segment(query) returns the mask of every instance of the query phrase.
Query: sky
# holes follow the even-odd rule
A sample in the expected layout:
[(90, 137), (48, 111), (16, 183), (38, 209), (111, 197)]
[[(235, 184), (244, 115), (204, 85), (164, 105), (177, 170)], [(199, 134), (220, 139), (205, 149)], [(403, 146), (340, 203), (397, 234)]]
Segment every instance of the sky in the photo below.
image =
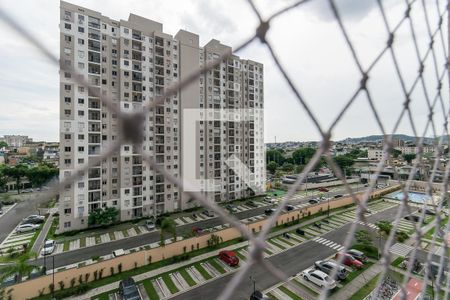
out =
[[(358, 88), (361, 76), (338, 25), (327, 0), (311, 0), (272, 21), (267, 36), (282, 64), (319, 123), (326, 131)], [(20, 36), (0, 21), (0, 134), (24, 134), (37, 140), (58, 141), (59, 123), (59, 81), (58, 68)], [(95, 10), (113, 19), (126, 19), (132, 13), (163, 23), (165, 33), (175, 35), (180, 28), (199, 34), (201, 46), (213, 38), (233, 47), (253, 35), (258, 24), (258, 20), (245, 0), (200, 0), (194, 1), (160, 0), (73, 0), (69, 2)], [(278, 70), (264, 44), (256, 41), (238, 53), (241, 58), (254, 60), (264, 64), (265, 142), (299, 141), (320, 140), (319, 132)], [(388, 36), (379, 8), (374, 0), (336, 0), (338, 9), (363, 69), (367, 69), (385, 46)], [(20, 21), (21, 25), (42, 42), (55, 56), (59, 56), (59, 1), (49, 0), (0, 0), (0, 9)], [(391, 53), (387, 52), (370, 71), (368, 85), (372, 102), (387, 133), (391, 133), (403, 107), (404, 96)], [(443, 92), (444, 108), (437, 104), (434, 116), (434, 125), (425, 130), (428, 113), (425, 89), (431, 102), (435, 98), (437, 83), (433, 57), (430, 53), (425, 61), (424, 78), (425, 90), (420, 82), (411, 94), (411, 119), (404, 117), (400, 122), (396, 133), (413, 134), (413, 127), (419, 135), (431, 136), (442, 133), (444, 112), (448, 110), (448, 79), (444, 80)], [(372, 112), (366, 95), (361, 93), (332, 130), (332, 140), (382, 133)], [(394, 37), (394, 51), (406, 90), (410, 89), (416, 77), (419, 66), (409, 24), (405, 22)], [(415, 1), (412, 7), (412, 21), (420, 56), (424, 56), (429, 45), (429, 37), (421, 1)], [(404, 0), (384, 0), (386, 17), (391, 29), (403, 18), (405, 7)], [(295, 1), (291, 0), (256, 0), (255, 3), (264, 18)], [(441, 2), (440, 11), (444, 9), (445, 1), (426, 1), (429, 22), (434, 32), (438, 18), (436, 3)], [(437, 35), (434, 52), (439, 75), (444, 71), (445, 53), (439, 36)]]

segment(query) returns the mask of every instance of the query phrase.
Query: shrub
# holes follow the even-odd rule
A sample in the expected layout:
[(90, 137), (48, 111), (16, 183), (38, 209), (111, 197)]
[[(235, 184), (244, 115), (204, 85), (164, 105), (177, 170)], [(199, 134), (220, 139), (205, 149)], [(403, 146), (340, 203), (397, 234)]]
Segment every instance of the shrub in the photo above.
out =
[(122, 273), (122, 263), (119, 263), (118, 266), (118, 273)]
[(73, 288), (75, 286), (76, 280), (75, 278), (72, 278), (70, 282), (70, 287)]
[(351, 247), (354, 249), (364, 252), (366, 256), (374, 259), (378, 259), (378, 250), (375, 246), (371, 245), (361, 244), (355, 244)]
[(397, 232), (396, 233), (396, 237), (397, 241), (401, 243), (408, 239), (409, 238), (408, 234), (403, 231), (399, 231)]
[(114, 275), (114, 267), (110, 267), (110, 274), (111, 276)]
[(65, 286), (64, 281), (60, 281), (58, 282), (60, 289), (60, 290), (64, 290)]
[(94, 278), (95, 282), (98, 278), (98, 270), (96, 270), (93, 272)]

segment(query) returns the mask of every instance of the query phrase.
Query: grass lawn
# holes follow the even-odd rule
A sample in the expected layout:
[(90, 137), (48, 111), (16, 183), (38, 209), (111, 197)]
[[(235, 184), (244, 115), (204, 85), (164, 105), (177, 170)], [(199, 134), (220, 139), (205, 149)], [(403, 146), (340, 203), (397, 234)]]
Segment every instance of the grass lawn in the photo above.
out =
[(201, 263), (198, 263), (194, 264), (194, 266), (198, 271), (204, 278), (206, 280), (212, 279), (212, 276), (199, 264)]
[(224, 274), (226, 271), (225, 270), (216, 260), (212, 259), (209, 261), (208, 261), (211, 265), (212, 266), (218, 271), (222, 274)]
[(116, 239), (115, 236), (114, 232), (109, 232), (109, 236), (111, 241), (114, 241)]
[(192, 286), (196, 285), (196, 283), (186, 270), (187, 269), (181, 269), (179, 272), (184, 279), (187, 283), (188, 285), (192, 287)]
[(139, 227), (135, 226), (137, 227), (134, 227), (135, 230), (138, 235), (142, 233)]
[(404, 257), (399, 257), (395, 259), (391, 264), (391, 266), (397, 267), (401, 264), (404, 259)]
[[(433, 235), (435, 231), (435, 227), (434, 226), (423, 236), (426, 238), (431, 240), (433, 239)], [(443, 220), (442, 218), (439, 228), (446, 225), (449, 217), (445, 217)], [(443, 241), (441, 240), (443, 239), (438, 236), (436, 236), (436, 241)]]
[(177, 293), (179, 291), (175, 284), (174, 283), (169, 275), (170, 274), (164, 274), (162, 277), (163, 280), (171, 293), (172, 294)]
[(86, 247), (86, 237), (82, 237), (81, 239), (80, 237), (80, 248)]
[(296, 245), (287, 239), (286, 238), (282, 239), (279, 237), (277, 238), (279, 239), (286, 244), (290, 245), (292, 247)]
[(363, 272), (369, 268), (369, 267), (373, 265), (373, 262), (366, 262), (363, 268), (358, 270), (355, 270), (349, 273), (348, 277), (345, 280), (341, 281), (344, 286), (349, 283)]
[(270, 293), (268, 293), (265, 295), (271, 299), (277, 299), (274, 295), (269, 292)]
[(94, 300), (109, 300), (109, 295), (114, 293), (118, 291), (116, 290), (112, 290), (114, 291), (109, 291), (98, 295), (92, 298)]
[(150, 299), (158, 300), (160, 299), (157, 292), (152, 284), (150, 279), (148, 279), (143, 281), (144, 287)]
[(302, 298), (297, 295), (290, 290), (283, 286), (280, 286), (279, 289), (290, 297), (291, 299), (296, 300), (302, 300)]
[(244, 255), (237, 251), (235, 251), (236, 255), (238, 256), (240, 260), (244, 260), (245, 262), (246, 258)]
[(70, 241), (65, 241), (63, 245), (63, 251), (68, 251), (70, 248)]
[(125, 237), (129, 237), (128, 230), (122, 230), (122, 232), (124, 236)]
[(96, 235), (95, 238), (95, 242), (96, 244), (100, 244), (102, 241), (101, 240), (101, 236), (100, 235)]
[(351, 300), (359, 300), (363, 299), (367, 296), (375, 289), (377, 285), (378, 279), (380, 275), (377, 275), (363, 286), (354, 294), (348, 299)]

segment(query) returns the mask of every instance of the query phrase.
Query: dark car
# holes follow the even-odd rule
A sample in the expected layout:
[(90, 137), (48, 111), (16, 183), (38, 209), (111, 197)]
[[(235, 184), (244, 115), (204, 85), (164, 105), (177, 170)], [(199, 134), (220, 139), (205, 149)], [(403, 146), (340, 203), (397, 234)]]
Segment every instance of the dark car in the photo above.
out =
[(311, 204), (318, 204), (319, 202), (319, 200), (315, 199), (311, 199), (307, 201)]
[(257, 207), (257, 205), (254, 201), (250, 200), (246, 202), (247, 205), (251, 207)]
[(253, 292), (250, 297), (250, 300), (269, 300), (271, 299), (267, 297), (260, 291), (257, 290)]
[(325, 192), (329, 192), (329, 190), (327, 188), (321, 187), (317, 189), (319, 190), (317, 191)]
[(346, 252), (351, 255), (356, 259), (364, 263), (365, 262), (368, 260), (367, 256), (362, 252), (358, 250), (354, 249), (351, 249)]
[(192, 231), (194, 234), (199, 234), (203, 233), (203, 229), (199, 227), (194, 227), (193, 226)]
[(407, 215), (409, 216), (405, 216), (404, 219), (416, 222), (419, 222), (420, 218), (419, 216), (415, 215)]
[(305, 235), (305, 231), (299, 228), (297, 228), (296, 231), (297, 234), (304, 236)]
[(222, 250), (224, 251), (220, 251), (218, 255), (219, 259), (226, 263), (227, 265), (232, 266), (237, 266), (239, 263), (239, 259), (233, 251), (227, 250)]
[(271, 215), (277, 210), (273, 209), (266, 209), (265, 212), (266, 215)]
[(316, 222), (312, 225), (318, 228), (322, 228), (320, 227), (322, 226), (320, 222)]
[(340, 198), (344, 196), (342, 194), (338, 194), (333, 197), (335, 198)]
[(286, 209), (287, 211), (291, 211), (295, 209), (296, 208), (292, 205), (286, 205)]
[(119, 293), (122, 297), (122, 299), (127, 300), (141, 300), (142, 298), (139, 291), (137, 286), (134, 280), (130, 277), (121, 281), (119, 284)]
[(336, 278), (339, 280), (343, 280), (347, 278), (348, 272), (343, 266), (338, 266), (336, 262), (323, 260), (321, 261), (316, 261), (314, 264), (315, 268), (329, 275), (331, 275), (334, 269), (336, 269)]

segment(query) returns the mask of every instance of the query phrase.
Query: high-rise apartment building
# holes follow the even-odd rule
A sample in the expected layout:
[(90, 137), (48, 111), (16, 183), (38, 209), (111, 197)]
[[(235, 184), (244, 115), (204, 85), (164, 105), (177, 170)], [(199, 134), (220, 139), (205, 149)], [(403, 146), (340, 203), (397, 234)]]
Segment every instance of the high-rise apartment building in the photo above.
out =
[[(259, 191), (249, 187), (263, 188), (265, 181), (265, 166), (263, 130), (263, 68), (262, 64), (231, 55), (212, 70), (151, 109), (144, 121), (144, 139), (142, 145), (122, 144), (120, 150), (91, 168), (72, 185), (67, 185), (60, 195), (60, 231), (68, 231), (87, 227), (89, 213), (94, 210), (112, 206), (119, 210), (120, 220), (127, 220), (189, 208), (197, 204), (189, 198), (185, 192), (143, 162), (141, 151), (149, 153), (157, 163), (176, 176), (183, 177), (184, 162), (195, 162), (193, 172), (200, 183), (202, 192), (212, 201), (221, 202), (250, 196)], [(166, 89), (187, 77), (207, 63), (232, 50), (215, 39), (200, 48), (198, 35), (182, 30), (173, 36), (163, 32), (162, 24), (133, 14), (126, 20), (115, 21), (94, 11), (61, 1), (60, 36), (60, 63), (73, 68), (91, 84), (90, 88), (77, 84), (70, 73), (60, 71), (60, 179), (70, 175), (76, 168), (89, 162), (119, 139), (120, 117), (107, 109), (95, 95), (107, 95), (122, 114), (142, 111), (143, 106), (153, 103), (154, 97), (162, 95)], [(183, 113), (190, 109), (214, 111), (240, 109), (247, 118), (237, 121), (220, 118), (196, 122), (194, 132), (183, 129)], [(240, 160), (251, 172), (244, 183), (240, 177), (242, 173), (226, 161), (232, 155)], [(184, 143), (194, 147), (194, 153), (187, 154), (183, 151)], [(214, 190), (208, 190), (207, 179), (214, 179)]]

